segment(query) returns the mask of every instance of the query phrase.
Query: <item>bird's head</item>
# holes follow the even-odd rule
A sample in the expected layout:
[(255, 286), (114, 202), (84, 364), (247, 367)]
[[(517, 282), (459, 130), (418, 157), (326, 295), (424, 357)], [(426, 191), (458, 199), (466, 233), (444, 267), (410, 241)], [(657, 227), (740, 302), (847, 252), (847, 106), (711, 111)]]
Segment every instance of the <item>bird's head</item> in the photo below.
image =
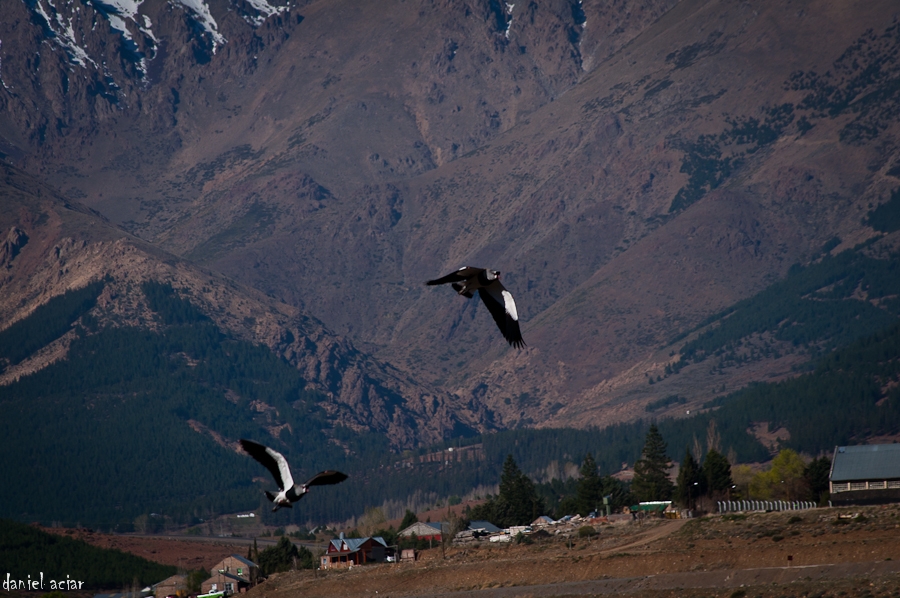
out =
[(489, 280), (499, 279), (501, 274), (499, 271), (496, 271), (488, 269), (488, 276), (487, 276)]

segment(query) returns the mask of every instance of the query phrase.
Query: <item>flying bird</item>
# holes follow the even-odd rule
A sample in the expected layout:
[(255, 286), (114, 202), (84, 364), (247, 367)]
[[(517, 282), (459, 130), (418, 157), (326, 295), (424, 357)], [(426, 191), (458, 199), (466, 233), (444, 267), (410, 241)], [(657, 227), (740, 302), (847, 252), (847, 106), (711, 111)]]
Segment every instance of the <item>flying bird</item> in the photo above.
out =
[(347, 475), (339, 471), (329, 470), (318, 473), (302, 485), (295, 485), (287, 460), (282, 454), (261, 444), (245, 439), (240, 439), (240, 445), (248, 454), (267, 468), (272, 474), (279, 487), (280, 491), (277, 495), (266, 490), (265, 495), (274, 505), (273, 512), (283, 507), (292, 508), (292, 503), (299, 501), (309, 490), (310, 486), (337, 484), (347, 479)]
[(456, 271), (441, 278), (427, 281), (426, 285), (437, 285), (451, 283), (452, 288), (460, 295), (471, 298), (476, 290), (505, 338), (512, 347), (521, 348), (526, 346), (520, 331), (516, 306), (512, 294), (500, 283), (500, 272), (488, 269), (465, 266)]

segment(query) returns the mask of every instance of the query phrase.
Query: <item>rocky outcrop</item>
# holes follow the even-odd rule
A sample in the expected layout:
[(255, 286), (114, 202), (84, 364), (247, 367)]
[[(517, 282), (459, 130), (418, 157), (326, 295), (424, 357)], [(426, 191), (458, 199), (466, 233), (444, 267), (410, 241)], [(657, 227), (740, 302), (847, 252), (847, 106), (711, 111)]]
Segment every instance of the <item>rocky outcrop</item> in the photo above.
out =
[(26, 233), (17, 227), (12, 227), (6, 238), (0, 246), (0, 267), (10, 268), (12, 262), (22, 249), (28, 243), (28, 237)]

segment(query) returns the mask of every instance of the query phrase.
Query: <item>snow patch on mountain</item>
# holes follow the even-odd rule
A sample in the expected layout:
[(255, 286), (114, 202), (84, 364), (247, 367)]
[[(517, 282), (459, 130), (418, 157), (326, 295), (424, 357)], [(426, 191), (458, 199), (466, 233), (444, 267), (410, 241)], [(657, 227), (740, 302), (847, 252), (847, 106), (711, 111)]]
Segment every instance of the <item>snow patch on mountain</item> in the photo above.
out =
[(253, 17), (245, 16), (245, 19), (249, 22), (258, 27), (269, 17), (289, 10), (289, 6), (274, 6), (270, 4), (265, 0), (247, 0), (248, 2), (259, 14)]
[(85, 68), (89, 62), (96, 67), (96, 63), (89, 56), (85, 49), (80, 46), (77, 42), (71, 16), (67, 18), (58, 11), (51, 0), (43, 0), (47, 5), (42, 4), (42, 0), (35, 0), (32, 6), (33, 12), (43, 20), (44, 29), (56, 43), (65, 50), (72, 62)]
[(179, 3), (193, 12), (196, 20), (211, 37), (213, 41), (212, 50), (215, 55), (218, 47), (227, 41), (218, 30), (218, 26), (210, 11), (209, 5), (203, 0), (178, 0)]
[[(153, 23), (150, 17), (139, 12), (146, 0), (84, 0), (80, 2), (52, 0), (22, 0), (36, 16), (42, 27), (46, 36), (65, 51), (71, 63), (86, 68), (99, 68), (99, 62), (91, 57), (85, 38), (87, 29), (93, 31), (102, 20), (96, 16), (103, 16), (113, 30), (122, 36), (124, 51), (134, 63), (142, 79), (147, 77), (147, 60), (153, 58), (159, 43), (159, 38), (153, 29)], [(181, 8), (197, 23), (203, 34), (208, 34), (212, 53), (227, 42), (212, 14), (208, 0), (169, 0), (170, 6)], [(268, 0), (247, 0), (241, 15), (251, 26), (259, 27), (270, 17), (289, 10), (289, 6), (275, 6)], [(144, 39), (142, 45), (136, 37), (142, 35)], [(139, 49), (149, 49), (149, 57)]]

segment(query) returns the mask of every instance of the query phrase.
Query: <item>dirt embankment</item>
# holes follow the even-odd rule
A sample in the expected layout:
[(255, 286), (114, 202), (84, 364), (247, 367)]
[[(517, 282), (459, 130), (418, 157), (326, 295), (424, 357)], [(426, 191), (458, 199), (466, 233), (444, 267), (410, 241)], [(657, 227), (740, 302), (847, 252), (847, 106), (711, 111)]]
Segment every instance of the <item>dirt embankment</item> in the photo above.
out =
[(249, 598), (272, 598), (362, 596), (472, 598), (627, 595), (651, 598), (682, 596), (737, 598), (837, 597), (900, 597), (900, 506), (855, 509), (824, 509), (800, 512), (715, 516), (687, 521), (658, 521), (642, 525), (599, 526), (599, 535), (589, 538), (550, 536), (525, 544), (496, 546), (487, 543), (448, 548), (425, 551), (417, 563), (387, 564), (324, 572), (301, 571), (271, 576), (268, 581), (252, 590)]
[[(45, 532), (77, 538), (97, 547), (121, 550), (161, 564), (172, 565), (184, 570), (209, 570), (224, 558), (232, 554), (247, 555), (248, 547), (253, 544), (253, 539), (222, 537), (224, 538), (193, 538), (189, 536), (155, 536), (117, 535), (99, 533), (86, 529), (69, 529), (43, 528)], [(258, 549), (262, 550), (275, 542), (270, 538), (258, 539)]]
[[(498, 598), (626, 595), (641, 598), (900, 598), (900, 505), (878, 507), (825, 509), (787, 513), (756, 513), (709, 517), (691, 520), (658, 520), (639, 525), (630, 523), (597, 526), (598, 535), (581, 539), (577, 533), (532, 536), (530, 543), (499, 545), (486, 542), (424, 551), (417, 562), (356, 567), (350, 570), (300, 571), (274, 575), (249, 593), (248, 598), (275, 598), (371, 596), (386, 597)], [(228, 554), (246, 554), (251, 538), (167, 538), (105, 535), (81, 530), (49, 530), (81, 537), (91, 544), (130, 552), (157, 562), (175, 565), (185, 569), (208, 569)], [(268, 538), (259, 540), (260, 551), (266, 547)]]

